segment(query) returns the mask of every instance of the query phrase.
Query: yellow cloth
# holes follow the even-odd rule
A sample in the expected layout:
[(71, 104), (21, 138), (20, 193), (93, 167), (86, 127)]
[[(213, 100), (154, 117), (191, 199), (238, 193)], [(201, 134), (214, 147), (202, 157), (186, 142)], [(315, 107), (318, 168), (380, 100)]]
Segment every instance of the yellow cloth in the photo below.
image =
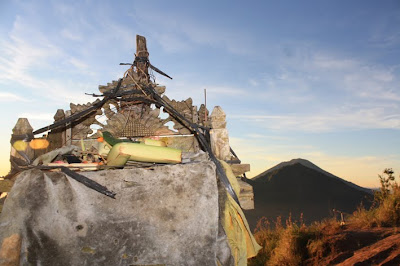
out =
[[(257, 243), (252, 234), (244, 214), (240, 207), (230, 195), (226, 192), (228, 200), (225, 203), (225, 208), (222, 219), (222, 225), (226, 233), (231, 251), (235, 261), (235, 265), (241, 266), (243, 265), (247, 265), (247, 259), (256, 256), (258, 252), (262, 247)], [(238, 197), (240, 193), (240, 186), (230, 166), (225, 161), (220, 161), (233, 188)]]

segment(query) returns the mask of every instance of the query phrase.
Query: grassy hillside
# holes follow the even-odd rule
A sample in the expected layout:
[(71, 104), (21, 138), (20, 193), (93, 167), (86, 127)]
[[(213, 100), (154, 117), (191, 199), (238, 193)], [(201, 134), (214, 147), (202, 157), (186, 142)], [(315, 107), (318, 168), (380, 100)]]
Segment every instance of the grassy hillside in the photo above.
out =
[[(272, 224), (265, 218), (259, 220), (255, 233), (256, 240), (264, 247), (255, 258), (249, 260), (249, 265), (321, 265), (336, 264), (345, 260), (358, 259), (353, 257), (357, 249), (364, 248), (378, 241), (383, 241), (388, 237), (388, 245), (393, 244), (393, 239), (389, 239), (390, 235), (398, 233), (398, 226), (400, 226), (400, 189), (393, 176), (391, 169), (386, 169), (384, 175), (380, 176), (381, 188), (375, 195), (374, 205), (370, 208), (360, 207), (352, 214), (345, 217), (345, 225), (340, 220), (332, 219), (314, 223), (306, 227), (300, 216), (299, 222), (293, 222), (291, 216), (283, 224), (279, 217)], [(368, 258), (368, 249), (364, 249), (362, 256), (369, 259), (362, 262), (371, 263), (375, 260), (380, 259), (396, 263), (400, 258), (400, 254), (391, 254), (395, 252), (400, 252), (399, 247), (384, 249), (384, 241), (369, 251), (374, 252), (381, 247), (383, 251), (377, 255), (372, 253)], [(385, 256), (389, 257), (394, 257), (389, 261)]]

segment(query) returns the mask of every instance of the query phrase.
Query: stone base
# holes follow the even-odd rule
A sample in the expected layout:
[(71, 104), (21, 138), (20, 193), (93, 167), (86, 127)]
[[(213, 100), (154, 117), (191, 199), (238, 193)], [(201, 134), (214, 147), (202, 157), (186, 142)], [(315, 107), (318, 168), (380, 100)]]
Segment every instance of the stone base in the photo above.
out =
[[(13, 235), (22, 241), (19, 252), (21, 265), (152, 265), (156, 264), (169, 265), (215, 265), (217, 248), (218, 218), (218, 195), (215, 170), (215, 165), (209, 161), (182, 165), (172, 165), (160, 166), (149, 169), (135, 169), (109, 170), (80, 173), (105, 186), (116, 194), (116, 199), (112, 199), (89, 188), (60, 172), (47, 172), (35, 169), (22, 172), (18, 177), (6, 200), (3, 211), (0, 215), (0, 245)], [(0, 265), (8, 259), (0, 257)]]

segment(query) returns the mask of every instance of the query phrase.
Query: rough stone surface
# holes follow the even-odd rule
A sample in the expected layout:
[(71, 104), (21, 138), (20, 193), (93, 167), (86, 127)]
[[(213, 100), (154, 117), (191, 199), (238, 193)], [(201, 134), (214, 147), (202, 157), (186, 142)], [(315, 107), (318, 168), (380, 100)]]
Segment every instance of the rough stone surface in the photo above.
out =
[(250, 164), (232, 164), (230, 165), (235, 176), (240, 176), (244, 174), (245, 173), (250, 171)]
[(215, 106), (210, 117), (211, 121), (211, 127), (215, 129), (219, 129), (226, 128), (226, 115), (222, 108), (219, 106)]
[(22, 172), (17, 179), (7, 199), (0, 217), (0, 244), (9, 237), (15, 234), (20, 235), (22, 239), (20, 254), (21, 265), (151, 265), (155, 264), (176, 265), (215, 265), (216, 251), (216, 242), (218, 230), (218, 197), (214, 164), (205, 162), (182, 165), (170, 165), (155, 167), (151, 169), (129, 169), (82, 173), (118, 194), (114, 200), (90, 189), (60, 172), (45, 172), (35, 169)]
[(230, 158), (230, 152), (229, 139), (228, 130), (226, 129), (211, 129), (210, 132), (211, 147), (213, 152), (218, 159), (223, 160), (229, 160)]
[(240, 186), (240, 190), (239, 199), (242, 209), (246, 210), (250, 210), (254, 209), (254, 198), (253, 187), (249, 184), (239, 179), (237, 179)]
[(28, 134), (33, 132), (33, 129), (29, 122), (27, 118), (18, 118), (18, 120), (15, 126), (12, 131), (13, 131), (13, 134), (17, 135)]
[[(51, 130), (48, 134), (48, 138), (49, 144), (48, 151), (54, 150), (55, 149), (60, 148), (64, 145), (66, 141), (65, 136), (65, 128), (62, 127)], [(63, 109), (58, 109), (55, 115), (54, 116), (54, 122), (61, 121), (59, 120), (65, 119), (65, 114)]]
[[(11, 173), (13, 173), (18, 169), (17, 165), (20, 166), (24, 166), (28, 164), (28, 163), (25, 157), (21, 153), (25, 154), (28, 159), (31, 160), (34, 158), (35, 154), (34, 150), (27, 145), (26, 146), (22, 151), (20, 148), (18, 152), (13, 143), (11, 146), (10, 156), (11, 166)], [(12, 131), (13, 131), (13, 135), (17, 135), (32, 134), (33, 130), (27, 118), (18, 118), (18, 120)]]

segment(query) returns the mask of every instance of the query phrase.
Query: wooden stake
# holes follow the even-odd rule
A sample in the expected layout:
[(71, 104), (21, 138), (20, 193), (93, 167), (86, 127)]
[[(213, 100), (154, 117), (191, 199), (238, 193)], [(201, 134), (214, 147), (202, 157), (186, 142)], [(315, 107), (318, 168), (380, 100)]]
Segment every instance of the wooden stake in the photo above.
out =
[(208, 121), (207, 116), (207, 96), (206, 89), (204, 89), (205, 104), (205, 111), (204, 116), (205, 114), (204, 121), (207, 122)]
[[(136, 35), (136, 56), (139, 58), (147, 59), (148, 61), (149, 54), (147, 49), (146, 38), (142, 36), (138, 35)], [(137, 62), (137, 73), (140, 79), (149, 82), (150, 79), (148, 73), (148, 67), (147, 63), (143, 62)]]

